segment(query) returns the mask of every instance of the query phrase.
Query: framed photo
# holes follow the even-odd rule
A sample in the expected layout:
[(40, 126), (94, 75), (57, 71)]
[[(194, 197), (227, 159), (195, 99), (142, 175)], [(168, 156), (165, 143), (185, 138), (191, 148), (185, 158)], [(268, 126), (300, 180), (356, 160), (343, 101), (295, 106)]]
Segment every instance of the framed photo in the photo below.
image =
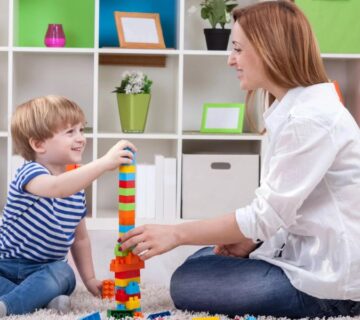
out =
[(243, 129), (244, 116), (245, 110), (245, 105), (238, 103), (207, 103), (203, 105), (202, 120), (200, 132), (205, 133), (242, 133)]
[(161, 26), (159, 14), (153, 13), (134, 13), (115, 11), (114, 13), (120, 47), (125, 48), (165, 49), (165, 45)]

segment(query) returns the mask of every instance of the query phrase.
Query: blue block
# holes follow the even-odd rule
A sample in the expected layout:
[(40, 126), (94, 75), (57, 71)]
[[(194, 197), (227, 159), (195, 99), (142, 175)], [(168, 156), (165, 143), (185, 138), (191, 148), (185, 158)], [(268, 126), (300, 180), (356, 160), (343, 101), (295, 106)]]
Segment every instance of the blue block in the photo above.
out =
[(117, 304), (116, 309), (117, 310), (122, 311), (126, 311), (126, 306), (123, 304)]
[(135, 174), (133, 173), (119, 173), (119, 180), (122, 181), (135, 181)]
[(125, 290), (126, 294), (130, 295), (140, 293), (140, 288), (138, 283), (134, 282), (130, 282), (126, 288)]
[(101, 320), (100, 314), (99, 312), (95, 312), (87, 316), (81, 318), (78, 320)]
[(134, 228), (134, 225), (127, 226), (125, 225), (119, 225), (119, 232), (121, 233), (125, 233), (129, 231)]
[(246, 320), (256, 320), (257, 318), (251, 315), (250, 316), (246, 316), (245, 319)]
[(169, 316), (171, 315), (170, 311), (165, 311), (163, 312), (151, 314), (147, 317), (147, 319), (151, 319), (151, 320), (161, 317)]

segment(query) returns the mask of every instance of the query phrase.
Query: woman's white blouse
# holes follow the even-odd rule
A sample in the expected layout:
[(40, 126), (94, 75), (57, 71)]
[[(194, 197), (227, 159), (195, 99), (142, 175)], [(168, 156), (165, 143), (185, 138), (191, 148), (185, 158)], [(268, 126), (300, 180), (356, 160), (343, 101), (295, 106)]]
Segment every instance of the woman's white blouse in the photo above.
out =
[(360, 130), (355, 121), (347, 110), (340, 102), (333, 85), (329, 83), (297, 88), (289, 90), (280, 102), (276, 101), (264, 114), (269, 143), (263, 162), (260, 187), (256, 191), (256, 197), (250, 205), (236, 210), (236, 218), (240, 229), (245, 236), (256, 241), (265, 241), (262, 245), (249, 256), (253, 259), (260, 259), (281, 267), (295, 288), (308, 294), (319, 298), (360, 300)]

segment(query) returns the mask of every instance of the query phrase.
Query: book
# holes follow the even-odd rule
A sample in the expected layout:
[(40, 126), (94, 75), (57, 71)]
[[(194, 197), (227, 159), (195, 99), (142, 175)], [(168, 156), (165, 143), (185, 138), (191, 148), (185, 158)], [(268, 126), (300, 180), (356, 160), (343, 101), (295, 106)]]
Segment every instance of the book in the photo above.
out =
[(176, 219), (176, 158), (165, 158), (164, 161), (164, 204), (163, 211), (164, 219)]

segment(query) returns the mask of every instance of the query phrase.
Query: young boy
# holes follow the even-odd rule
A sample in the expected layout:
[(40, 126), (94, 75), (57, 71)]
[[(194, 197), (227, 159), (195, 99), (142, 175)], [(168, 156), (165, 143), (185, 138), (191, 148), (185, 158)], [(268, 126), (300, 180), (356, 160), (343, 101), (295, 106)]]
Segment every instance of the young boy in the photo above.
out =
[(66, 165), (80, 163), (86, 142), (84, 135), (85, 116), (79, 106), (66, 98), (57, 96), (47, 96), (31, 100), (17, 107), (11, 122), (11, 130), (15, 153), (20, 154), (27, 162), (18, 170), (14, 179), (11, 183), (0, 229), (0, 317), (12, 314), (24, 314), (46, 306), (64, 312), (70, 310), (69, 296), (75, 288), (75, 277), (73, 271), (65, 260), (70, 249), (78, 271), (88, 291), (95, 295), (100, 295), (101, 283), (95, 276), (91, 253), (90, 241), (88, 236), (84, 219), (86, 212), (84, 189), (105, 172), (116, 168), (122, 164), (131, 163), (134, 154), (124, 148), (137, 152), (134, 145), (127, 141), (121, 141), (114, 145), (104, 156), (77, 169), (65, 172)]

